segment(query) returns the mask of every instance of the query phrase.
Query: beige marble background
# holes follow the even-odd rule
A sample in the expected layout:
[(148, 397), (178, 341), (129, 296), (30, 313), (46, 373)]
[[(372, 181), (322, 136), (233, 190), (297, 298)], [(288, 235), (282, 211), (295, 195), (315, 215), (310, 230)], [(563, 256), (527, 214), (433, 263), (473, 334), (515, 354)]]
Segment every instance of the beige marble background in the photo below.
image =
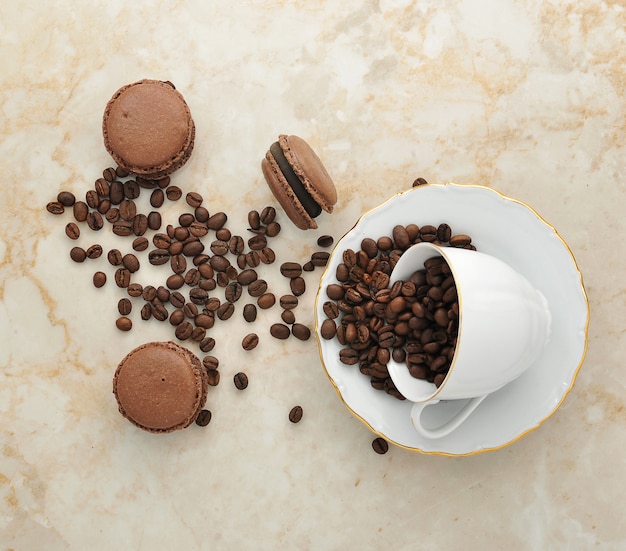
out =
[[(625, 549), (624, 517), (626, 422), (624, 239), (624, 202), (626, 171), (626, 9), (623, 1), (442, 0), (163, 2), (0, 1), (0, 341), (0, 548), (20, 550), (181, 549), (510, 549)], [(135, 429), (117, 414), (110, 381), (117, 362), (137, 343), (172, 337), (166, 324), (136, 322), (133, 332), (122, 334), (113, 327), (120, 290), (110, 282), (98, 291), (90, 283), (94, 268), (109, 270), (104, 258), (87, 266), (70, 263), (63, 227), (70, 217), (54, 218), (43, 207), (63, 188), (82, 196), (110, 161), (102, 145), (100, 126), (105, 103), (119, 86), (146, 77), (172, 80), (187, 99), (197, 125), (196, 151), (174, 180), (183, 189), (201, 191), (212, 211), (228, 211), (233, 228), (244, 231), (247, 210), (275, 203), (260, 173), (260, 159), (279, 132), (297, 133), (312, 143), (336, 182), (340, 196), (335, 215), (322, 215), (318, 232), (299, 232), (283, 217), (278, 260), (306, 260), (320, 234), (343, 235), (359, 215), (422, 176), (431, 182), (481, 183), (532, 205), (568, 242), (583, 273), (591, 307), (588, 354), (575, 386), (558, 412), (540, 428), (500, 451), (459, 458), (420, 455), (394, 446), (384, 457), (371, 451), (372, 433), (343, 407), (320, 366), (314, 341), (274, 341), (265, 326), (279, 317), (278, 308), (264, 313), (256, 327), (262, 344), (250, 354), (239, 349), (240, 339), (248, 330), (238, 318), (216, 331), (223, 382), (209, 394), (212, 423), (159, 438)], [(306, 277), (310, 289), (298, 310), (299, 320), (311, 324), (316, 272)], [(250, 374), (250, 388), (238, 393), (229, 380), (242, 367)], [(299, 425), (288, 424), (286, 414), (296, 402), (304, 407), (305, 417)], [(112, 236), (83, 236), (80, 243), (113, 246)]]

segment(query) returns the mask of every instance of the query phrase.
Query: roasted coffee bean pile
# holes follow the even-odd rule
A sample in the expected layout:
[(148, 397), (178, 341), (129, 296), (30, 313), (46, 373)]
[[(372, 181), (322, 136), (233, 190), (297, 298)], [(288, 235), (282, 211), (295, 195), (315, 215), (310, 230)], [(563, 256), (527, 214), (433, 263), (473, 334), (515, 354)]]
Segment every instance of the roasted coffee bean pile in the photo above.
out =
[(319, 330), (324, 339), (336, 338), (343, 347), (339, 353), (339, 360), (346, 365), (358, 365), (360, 372), (369, 377), (372, 388), (384, 391), (400, 400), (404, 399), (389, 376), (387, 365), (391, 358), (398, 362), (406, 362), (410, 373), (415, 377), (427, 380), (439, 386), (444, 379), (453, 357), (458, 329), (458, 302), (455, 283), (447, 263), (440, 256), (426, 261), (424, 269), (416, 271), (407, 281), (397, 281), (390, 287), (390, 275), (401, 254), (414, 244), (424, 242), (475, 250), (471, 237), (463, 234), (453, 235), (450, 225), (443, 223), (438, 226), (396, 225), (391, 236), (383, 236), (378, 239), (364, 238), (358, 251), (348, 249), (343, 252), (342, 262), (336, 267), (336, 282), (326, 286), (327, 300), (322, 306), (326, 317)]
[[(281, 320), (270, 327), (269, 333), (278, 339), (288, 339), (291, 335), (300, 340), (309, 340), (311, 333), (309, 326), (297, 321), (295, 313), (300, 297), (307, 290), (303, 272), (310, 272), (327, 264), (329, 252), (316, 250), (305, 264), (292, 261), (282, 263), (275, 276), (288, 278), (291, 293), (276, 298), (268, 281), (261, 278), (257, 270), (261, 266), (276, 263), (276, 255), (269, 242), (282, 232), (275, 208), (271, 206), (248, 212), (248, 236), (234, 235), (228, 228), (228, 215), (224, 212), (209, 213), (200, 194), (193, 191), (186, 194), (167, 177), (157, 181), (131, 176), (124, 169), (108, 167), (81, 200), (69, 191), (61, 191), (55, 200), (46, 205), (48, 212), (58, 216), (70, 209), (74, 219), (65, 225), (65, 233), (70, 240), (77, 241), (85, 231), (98, 232), (108, 229), (120, 239), (120, 246), (106, 252), (106, 258), (115, 271), (111, 280), (129, 295), (118, 300), (116, 326), (121, 331), (131, 331), (133, 310), (138, 309), (141, 320), (155, 319), (170, 324), (178, 341), (194, 341), (206, 355), (213, 350), (217, 342), (209, 334), (215, 323), (231, 319), (241, 302), (244, 322), (254, 323), (258, 309), (267, 310), (279, 304), (282, 310)], [(168, 270), (159, 284), (144, 286), (132, 280), (144, 261)], [(86, 248), (73, 246), (68, 254), (74, 262), (86, 263), (105, 254), (100, 243)], [(184, 197), (186, 206), (175, 224), (164, 224), (159, 209), (167, 202), (175, 202)], [(219, 360), (209, 355), (203, 359), (211, 387), (219, 384)], [(241, 341), (242, 350), (253, 351), (259, 344), (260, 336), (250, 331)], [(106, 274), (99, 270), (93, 273), (93, 285), (99, 289), (108, 283)], [(139, 212), (138, 197), (149, 192), (149, 213)], [(243, 390), (248, 384), (246, 375), (239, 371), (234, 379), (236, 387)], [(332, 246), (334, 239), (327, 234), (318, 238), (320, 250)], [(211, 414), (202, 414), (198, 425), (208, 424)]]

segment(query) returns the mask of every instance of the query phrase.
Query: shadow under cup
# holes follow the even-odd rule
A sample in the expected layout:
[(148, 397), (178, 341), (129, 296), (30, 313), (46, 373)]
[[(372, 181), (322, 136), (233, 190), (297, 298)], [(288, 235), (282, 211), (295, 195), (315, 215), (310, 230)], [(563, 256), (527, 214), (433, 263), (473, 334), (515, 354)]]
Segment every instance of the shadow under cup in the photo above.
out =
[[(436, 256), (442, 256), (450, 267), (456, 284), (459, 303), (459, 326), (455, 353), (446, 377), (438, 388), (432, 383), (411, 376), (406, 365), (391, 361), (387, 368), (397, 388), (408, 400), (428, 405), (444, 400), (482, 398), (517, 378), (535, 361), (546, 345), (550, 334), (551, 316), (546, 298), (521, 275), (507, 264), (494, 257), (477, 251), (437, 246), (430, 243), (419, 243), (407, 250), (398, 261), (391, 275), (391, 281), (408, 280), (415, 271), (423, 269), (425, 261)], [(440, 433), (425, 431), (427, 436), (438, 437), (448, 433), (459, 425), (481, 401), (476, 401), (473, 407)], [(415, 426), (418, 412), (413, 411), (412, 419)]]

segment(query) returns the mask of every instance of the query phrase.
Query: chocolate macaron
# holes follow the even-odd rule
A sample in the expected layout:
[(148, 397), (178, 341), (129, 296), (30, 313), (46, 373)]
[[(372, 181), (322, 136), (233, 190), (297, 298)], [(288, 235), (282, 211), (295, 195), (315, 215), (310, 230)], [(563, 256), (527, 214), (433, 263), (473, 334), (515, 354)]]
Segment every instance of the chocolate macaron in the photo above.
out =
[(150, 342), (134, 349), (121, 361), (116, 370), (113, 380), (113, 392), (116, 398), (120, 413), (133, 424), (140, 428), (153, 433), (167, 433), (187, 427), (195, 421), (206, 402), (208, 387), (208, 376), (199, 359), (189, 350), (173, 342)]
[(313, 150), (302, 138), (292, 135), (280, 135), (278, 141), (273, 143), (262, 162), (262, 170), (265, 178), (272, 192), (288, 216), (299, 229), (314, 229), (318, 228), (315, 218), (324, 211), (331, 213), (337, 200), (337, 194), (335, 185), (318, 156)]
[(117, 91), (106, 105), (102, 126), (105, 147), (116, 163), (132, 174), (149, 179), (158, 179), (170, 174), (184, 165), (192, 153), (195, 135), (195, 126), (188, 106), (183, 97), (170, 82), (145, 79), (125, 86)]

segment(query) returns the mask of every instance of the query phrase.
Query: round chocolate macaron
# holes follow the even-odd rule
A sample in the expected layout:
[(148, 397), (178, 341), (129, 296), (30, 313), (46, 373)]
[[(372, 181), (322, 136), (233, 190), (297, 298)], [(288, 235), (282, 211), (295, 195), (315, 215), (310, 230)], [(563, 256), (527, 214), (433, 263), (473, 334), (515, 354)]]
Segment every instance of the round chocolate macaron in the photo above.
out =
[(206, 402), (208, 387), (208, 376), (199, 359), (189, 350), (173, 342), (150, 342), (134, 349), (121, 361), (116, 370), (113, 380), (113, 392), (116, 398), (120, 413), (133, 424), (140, 428), (153, 433), (167, 433), (187, 427), (195, 421)]
[(103, 134), (105, 147), (118, 165), (132, 174), (149, 179), (159, 179), (175, 171), (184, 165), (192, 153), (195, 135), (195, 127), (189, 108), (182, 95), (177, 91), (172, 83), (155, 80), (145, 79), (120, 88), (107, 103), (103, 118)]
[(293, 135), (280, 135), (278, 141), (273, 143), (262, 162), (262, 171), (270, 189), (288, 216), (299, 229), (314, 229), (318, 227), (315, 219), (323, 211), (331, 213), (337, 200), (337, 192), (333, 182), (321, 161), (312, 148), (300, 137)]

